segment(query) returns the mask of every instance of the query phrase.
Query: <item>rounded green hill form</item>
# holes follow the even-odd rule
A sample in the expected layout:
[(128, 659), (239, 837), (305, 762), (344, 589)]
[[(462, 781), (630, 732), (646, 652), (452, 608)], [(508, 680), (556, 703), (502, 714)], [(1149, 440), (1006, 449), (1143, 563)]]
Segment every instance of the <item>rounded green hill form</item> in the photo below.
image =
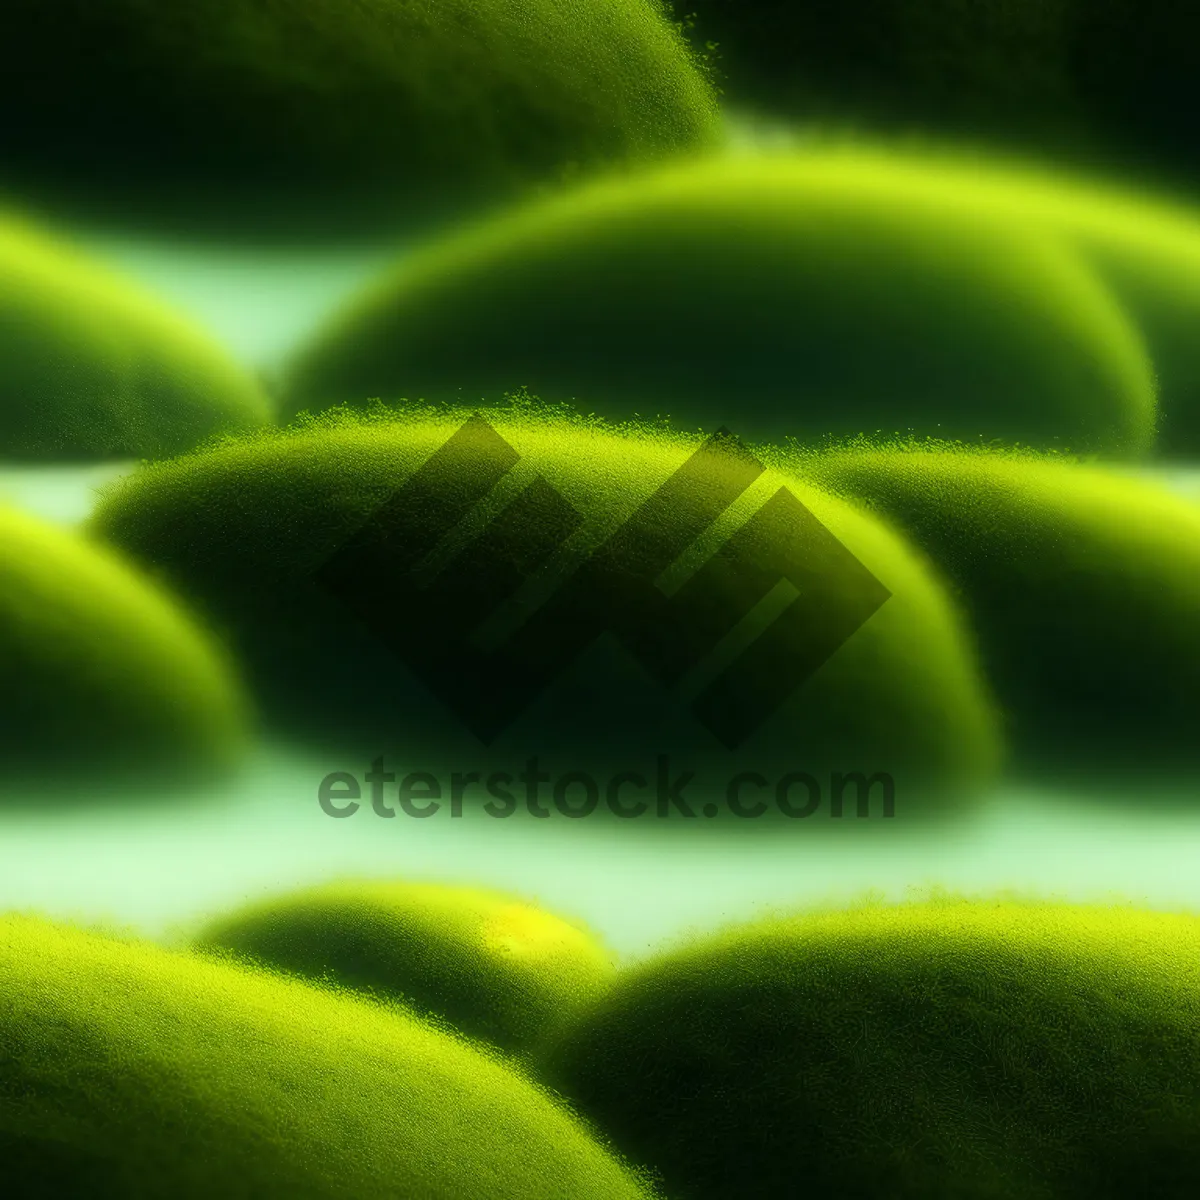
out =
[(0, 703), (0, 776), (44, 779), (100, 768), (134, 774), (218, 769), (235, 763), (248, 743), (248, 704), (234, 670), (212, 638), (160, 587), (106, 549), (15, 510), (0, 509), (0, 654), (8, 682)]
[(546, 1078), (610, 1135), (623, 1154), (660, 1172), (666, 1193), (681, 1200), (751, 1195), (767, 1200), (813, 1194), (854, 1200), (952, 1198), (956, 1200), (1126, 1200), (1133, 1195), (1183, 1200), (1200, 1185), (1200, 922), (1195, 918), (1104, 907), (946, 901), (806, 915), (733, 929), (623, 972), (614, 988), (543, 1052)]
[(426, 884), (363, 881), (328, 885), (256, 904), (210, 923), (195, 940), (199, 949), (225, 950), (275, 968), (400, 1000), (411, 1008), (507, 1051), (522, 1052), (608, 986), (615, 973), (612, 957), (588, 931), (510, 895), (480, 889)]
[(210, 0), (166, 7), (141, 0), (111, 0), (99, 6), (70, 0), (12, 0), (0, 55), (0, 101), (26, 118), (0, 132), (0, 186), (26, 196), (128, 222), (269, 236), (333, 232), (356, 235), (470, 201), (487, 200), (591, 168), (635, 162), (709, 146), (721, 138), (716, 98), (686, 41), (652, 0), (591, 0), (584, 5), (551, 0), (361, 0), (302, 0), (289, 4)]
[(153, 457), (179, 453), (218, 433), (250, 430), (270, 420), (269, 404), (257, 382), (233, 363), (219, 347), (177, 314), (66, 244), (59, 243), (18, 218), (0, 215), (0, 448), (0, 460), (64, 460)]
[(893, 193), (885, 163), (870, 180), (813, 170), (806, 156), (726, 157), (672, 167), (630, 180), (606, 180), (476, 225), (414, 253), (336, 316), (297, 356), (283, 389), (287, 412), (401, 397), (472, 404), (520, 387), (608, 418), (668, 415), (678, 424), (712, 430), (726, 423), (745, 438), (770, 440), (881, 433), (1025, 443), (1121, 456), (1140, 456), (1153, 444), (1156, 408), (1154, 375), (1139, 332), (1107, 289), (1058, 237), (963, 209), (952, 190)]
[(874, 196), (903, 209), (943, 203), (951, 197), (961, 220), (978, 221), (983, 229), (995, 222), (1067, 245), (1101, 278), (1143, 337), (1159, 387), (1159, 453), (1185, 457), (1200, 454), (1200, 340), (1194, 336), (1200, 321), (1200, 207), (1167, 195), (1106, 178), (1036, 167), (989, 153), (935, 151), (853, 142), (783, 155), (799, 186)]
[(364, 419), (339, 417), (147, 467), (111, 489), (95, 513), (94, 532), (154, 565), (233, 633), (269, 711), (280, 724), (330, 739), (342, 727), (373, 759), (388, 736), (429, 764), (437, 746), (452, 747), (455, 770), (552, 751), (579, 772), (611, 761), (635, 771), (676, 747), (688, 771), (709, 760), (726, 768), (878, 773), (969, 789), (991, 775), (1000, 752), (993, 710), (960, 615), (926, 562), (883, 524), (799, 481), (771, 472), (722, 440), (611, 426), (518, 406), (485, 415), (421, 408)]
[(4, 1103), (0, 1108), (0, 1177), (9, 1196), (112, 1198), (168, 1196), (319, 1200), (420, 1196), (429, 1200), (546, 1200), (567, 1195), (585, 1200), (645, 1200), (649, 1193), (564, 1110), (531, 1083), (474, 1047), (395, 1009), (251, 970), (89, 934), (28, 917), (0, 920), (0, 1042), (4, 1047)]
[(1006, 710), (1018, 752), (1030, 761), (1083, 772), (1132, 771), (1145, 782), (1160, 773), (1200, 768), (1200, 747), (1194, 734), (1200, 714), (1200, 506), (1157, 485), (1096, 466), (1013, 455), (881, 447), (800, 456), (796, 469), (834, 491), (864, 500), (909, 533), (955, 584), (973, 621), (988, 674)]
[(1200, 137), (1186, 115), (1191, 89), (1200, 67), (1198, 18), (1188, 6), (1164, 0), (1141, 4), (1126, 0), (1017, 0), (1005, 3), (964, 0), (860, 0), (852, 5), (819, 0), (797, 5), (786, 0), (675, 0), (676, 11), (690, 13), (693, 41), (699, 46), (716, 42), (715, 63), (728, 102), (827, 126), (958, 136), (1040, 152), (1195, 180)]

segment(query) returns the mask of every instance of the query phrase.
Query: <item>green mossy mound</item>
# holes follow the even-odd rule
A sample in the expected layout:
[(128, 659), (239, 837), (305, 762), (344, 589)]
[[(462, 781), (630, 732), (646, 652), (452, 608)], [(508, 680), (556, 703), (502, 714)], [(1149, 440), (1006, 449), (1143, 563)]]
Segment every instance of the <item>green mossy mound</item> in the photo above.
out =
[[(95, 513), (94, 531), (154, 565), (232, 630), (275, 719), (313, 739), (344, 732), (372, 760), (388, 739), (423, 768), (445, 750), (457, 770), (552, 752), (578, 771), (609, 762), (634, 771), (675, 748), (678, 770), (711, 761), (727, 770), (881, 771), (957, 789), (989, 777), (999, 752), (992, 712), (959, 616), (926, 564), (882, 524), (802, 483), (765, 470), (756, 479), (734, 452), (717, 454), (681, 491), (677, 474), (702, 445), (699, 437), (607, 426), (520, 404), (464, 426), (468, 413), (418, 408), (365, 421), (339, 415), (289, 433), (249, 439), (141, 471), (110, 489)], [(847, 640), (811, 661), (787, 640), (788, 621), (755, 642), (781, 608), (758, 602), (758, 568), (725, 572), (723, 547), (737, 534), (742, 553), (764, 559), (767, 591), (796, 563), (833, 573), (841, 550), (788, 550), (802, 519), (780, 511), (797, 499), (871, 575), (803, 583), (822, 604), (799, 628), (827, 633), (849, 620)], [(650, 517), (651, 535), (617, 555), (629, 579), (644, 580), (641, 554), (663, 558), (648, 574), (687, 597), (690, 615), (675, 617), (660, 588), (623, 606), (608, 583), (578, 590), (600, 547), (674, 477), (674, 491)], [(728, 751), (695, 711), (726, 664), (723, 617), (731, 613), (744, 639), (728, 655), (741, 674), (729, 685), (735, 723), (765, 695), (779, 702)], [(497, 652), (481, 676), (458, 676), (453, 661), (434, 673), (437, 702), (406, 670), (444, 639)], [(422, 488), (396, 502), (382, 559), (335, 559), (399, 487)], [(480, 734), (477, 704), (505, 703), (534, 678), (516, 712)], [(879, 583), (891, 593), (871, 615), (851, 620)], [(622, 613), (635, 613), (625, 651), (614, 637)], [(696, 514), (714, 491), (722, 494), (715, 521)], [(720, 689), (708, 713), (731, 717)], [(687, 661), (659, 662), (663, 645)], [(462, 456), (446, 460), (452, 436)], [(680, 630), (697, 640), (681, 649)]]
[(615, 987), (545, 1052), (545, 1074), (610, 1135), (623, 1153), (662, 1172), (666, 1193), (679, 1200), (835, 1196), (851, 1200), (1126, 1200), (1137, 1195), (1186, 1200), (1200, 1184), (1200, 922), (1196, 918), (1096, 907), (950, 901), (811, 915), (734, 929), (623, 973)]
[(59, 1198), (207, 1197), (370, 1200), (407, 1195), (435, 1200), (549, 1200), (553, 1197), (644, 1200), (648, 1193), (564, 1111), (528, 1082), (480, 1052), (404, 1013), (269, 975), (86, 934), (26, 917), (0, 920), (0, 1096), (0, 1182), (7, 1196)]
[(910, 533), (958, 587), (978, 635), (987, 670), (1010, 717), (1015, 742), (1029, 762), (1085, 774), (1128, 770), (1143, 782), (1181, 770), (1200, 770), (1200, 745), (1195, 736), (1200, 714), (1200, 506), (1159, 486), (1094, 466), (1022, 456), (964, 452), (866, 448), (839, 453), (799, 455), (797, 469), (835, 491), (864, 499)]
[(11, 0), (0, 55), (0, 101), (26, 116), (0, 133), (1, 186), (126, 221), (270, 235), (335, 231), (341, 235), (430, 213), (600, 164), (631, 162), (708, 145), (720, 136), (716, 101), (689, 48), (652, 0), (525, 0), (517, 5), (504, 0), (299, 0), (291, 4), (210, 0), (168, 6), (143, 0)]
[(953, 191), (894, 194), (885, 164), (871, 181), (812, 171), (807, 158), (722, 158), (631, 180), (607, 181), (500, 217), (415, 253), (332, 321), (297, 358), (284, 388), (287, 411), (403, 396), (466, 403), (520, 386), (606, 417), (663, 414), (691, 427), (731, 426), (741, 437), (769, 439), (882, 432), (1018, 442), (1135, 457), (1151, 448), (1155, 419), (1154, 377), (1139, 335), (1102, 283), (1055, 237), (963, 211)]
[(0, 460), (150, 458), (179, 453), (220, 432), (250, 430), (269, 421), (270, 409), (261, 388), (208, 339), (179, 316), (70, 247), (55, 242), (21, 221), (0, 215), (0, 442)]
[(163, 591), (104, 549), (19, 512), (0, 508), (0, 656), (7, 681), (0, 704), (0, 768), (6, 800), (21, 791), (8, 783), (52, 779), (100, 769), (135, 775), (225, 768), (237, 760), (247, 743), (247, 704), (230, 666), (210, 638)]
[(1107, 286), (1143, 336), (1159, 386), (1159, 452), (1183, 457), (1200, 455), (1200, 341), (1194, 334), (1200, 323), (1200, 207), (1101, 178), (1035, 168), (991, 154), (918, 152), (851, 142), (787, 157), (789, 171), (815, 191), (841, 189), (905, 208), (954, 201), (961, 219), (1022, 229), (1028, 236), (1053, 238), (1080, 255)]
[(729, 103), (750, 105), (813, 122), (897, 132), (923, 131), (954, 135), (1185, 177), (1196, 183), (1200, 136), (1188, 114), (1195, 79), (1200, 72), (1200, 21), (1192, 7), (1167, 0), (1136, 3), (1131, 0), (859, 0), (851, 5), (829, 0), (792, 3), (787, 0), (673, 0), (676, 11), (689, 13), (695, 44), (717, 43), (715, 59)]
[(615, 973), (611, 957), (589, 932), (509, 895), (473, 888), (377, 882), (357, 882), (327, 886), (261, 903), (211, 923), (195, 942), (200, 948), (228, 950), (270, 966), (403, 1001), (407, 1006), (508, 1051), (521, 1053), (607, 987)]

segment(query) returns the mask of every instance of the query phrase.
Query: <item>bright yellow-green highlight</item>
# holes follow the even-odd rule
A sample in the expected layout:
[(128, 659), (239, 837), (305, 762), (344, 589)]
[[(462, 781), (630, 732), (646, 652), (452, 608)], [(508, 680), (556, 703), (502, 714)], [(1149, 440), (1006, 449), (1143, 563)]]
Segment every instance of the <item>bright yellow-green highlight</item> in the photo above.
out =
[(736, 1193), (738, 1179), (753, 1178), (756, 1195), (773, 1200), (802, 1194), (921, 1200), (933, 1195), (995, 1198), (1185, 1196), (1200, 1173), (1200, 919), (1121, 908), (948, 898), (893, 907), (873, 906), (764, 921), (711, 936), (634, 968), (544, 1056), (547, 1074), (632, 1157), (661, 1170), (668, 1193), (710, 1200)]
[(0, 699), (0, 776), (43, 780), (102, 767), (132, 774), (230, 767), (248, 745), (248, 705), (236, 673), (210, 635), (163, 589), (106, 549), (22, 513), (0, 509), (0, 651), (8, 682)]
[(277, 968), (398, 999), (426, 1015), (446, 1021), (462, 1031), (511, 1051), (522, 1051), (603, 991), (615, 974), (612, 957), (590, 932), (512, 897), (482, 889), (407, 883), (347, 882), (270, 900), (213, 922), (197, 937), (199, 947), (227, 950)]
[(267, 400), (258, 384), (202, 333), (164, 305), (72, 248), (9, 216), (0, 216), (0, 455), (0, 459), (85, 459), (157, 457), (185, 450), (218, 433), (243, 431), (263, 425), (270, 417)]
[(97, 936), (23, 917), (0, 920), (0, 1040), (6, 1049), (6, 1100), (0, 1112), (6, 1178), (22, 1193), (54, 1197), (168, 1195), (197, 1200), (216, 1195), (364, 1200), (402, 1195), (438, 1200), (550, 1200), (567, 1195), (585, 1200), (644, 1200), (648, 1193), (569, 1114), (525, 1079), (470, 1045), (394, 1009), (261, 972)]

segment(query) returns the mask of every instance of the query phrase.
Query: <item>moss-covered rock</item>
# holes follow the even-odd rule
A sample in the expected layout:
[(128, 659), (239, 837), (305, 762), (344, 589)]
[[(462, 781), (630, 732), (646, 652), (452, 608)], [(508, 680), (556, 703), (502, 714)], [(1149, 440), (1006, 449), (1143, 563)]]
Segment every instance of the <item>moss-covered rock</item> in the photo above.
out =
[(288, 4), (235, 0), (201, 0), (170, 6), (135, 0), (88, 4), (72, 0), (15, 0), (8, 6), (0, 64), (0, 102), (25, 116), (0, 132), (0, 182), (19, 191), (120, 219), (274, 235), (316, 230), (349, 233), (506, 192), (580, 168), (635, 161), (708, 144), (719, 136), (715, 98), (686, 44), (652, 0), (526, 0), (518, 5), (505, 0), (303, 0)]
[(818, 192), (836, 189), (875, 196), (878, 203), (923, 206), (952, 198), (961, 219), (1015, 227), (1034, 237), (1049, 236), (1078, 253), (1104, 282), (1143, 337), (1159, 387), (1159, 452), (1193, 457), (1200, 453), (1200, 341), (1194, 334), (1200, 323), (1200, 207), (1105, 178), (1041, 169), (988, 154), (919, 151), (854, 142), (789, 156), (789, 169), (801, 184)]
[[(388, 743), (424, 767), (447, 754), (457, 771), (544, 754), (583, 772), (605, 764), (635, 771), (670, 752), (681, 769), (863, 771), (963, 788), (991, 774), (998, 752), (992, 711), (959, 615), (926, 563), (882, 524), (813, 488), (692, 436), (607, 426), (517, 406), (475, 420), (452, 410), (414, 409), (377, 420), (333, 420), (148, 467), (116, 485), (97, 508), (94, 530), (157, 567), (234, 632), (275, 719), (316, 739), (341, 731), (371, 759)], [(371, 519), (389, 502), (382, 539)]]
[(1133, 456), (1150, 449), (1156, 416), (1153, 374), (1139, 333), (1095, 275), (1052, 235), (965, 210), (952, 190), (894, 191), (884, 163), (872, 179), (813, 170), (805, 156), (713, 159), (630, 180), (605, 181), (472, 227), (412, 255), (331, 321), (293, 363), (284, 402), (289, 411), (403, 396), (469, 402), (521, 386), (607, 417), (664, 414), (691, 427), (731, 425), (741, 436), (768, 439), (883, 432), (1030, 443)]
[(811, 122), (888, 131), (951, 134), (1053, 154), (1188, 177), (1196, 183), (1200, 137), (1188, 115), (1192, 87), (1200, 69), (1200, 21), (1191, 7), (1166, 0), (919, 0), (810, 0), (802, 5), (784, 0), (673, 0), (676, 12), (692, 14), (689, 23), (697, 47), (716, 42), (716, 62), (729, 103), (755, 106)]
[(622, 1152), (661, 1171), (668, 1194), (681, 1200), (751, 1195), (765, 1199), (806, 1196), (907, 1200), (1127, 1200), (1135, 1195), (1185, 1200), (1200, 1183), (1200, 923), (1196, 918), (1099, 907), (948, 901), (817, 914), (738, 928), (626, 971), (615, 987), (544, 1053), (546, 1076), (610, 1134)]
[(44, 780), (100, 769), (134, 774), (219, 768), (235, 762), (247, 743), (247, 703), (235, 674), (212, 638), (179, 608), (174, 598), (110, 552), (27, 515), (3, 508), (0, 512), (0, 656), (7, 681), (0, 702), (0, 768), (6, 799), (21, 793), (14, 780)]
[(204, 1197), (372, 1200), (403, 1195), (439, 1200), (549, 1200), (554, 1197), (636, 1200), (648, 1194), (574, 1119), (523, 1078), (476, 1050), (404, 1013), (261, 973), (92, 935), (21, 916), (0, 920), (1, 1183), (7, 1196), (56, 1198)]
[(1066, 771), (1093, 773), (1132, 771), (1142, 783), (1180, 769), (1200, 770), (1200, 746), (1194, 734), (1200, 717), (1200, 505), (1153, 484), (1096, 466), (1004, 454), (883, 448), (801, 456), (802, 470), (823, 485), (867, 501), (909, 533), (957, 584), (978, 635), (988, 673), (1009, 713), (1015, 741), (1028, 761)]
[(229, 951), (270, 966), (403, 1001), (407, 1006), (508, 1051), (521, 1053), (603, 990), (615, 975), (612, 957), (590, 932), (510, 895), (479, 889), (414, 883), (352, 882), (325, 886), (263, 902), (210, 923), (195, 940), (199, 948)]
[(270, 407), (259, 385), (189, 322), (66, 244), (59, 243), (20, 219), (0, 215), (0, 459), (90, 459), (161, 456), (186, 450), (217, 433), (252, 429), (269, 421)]

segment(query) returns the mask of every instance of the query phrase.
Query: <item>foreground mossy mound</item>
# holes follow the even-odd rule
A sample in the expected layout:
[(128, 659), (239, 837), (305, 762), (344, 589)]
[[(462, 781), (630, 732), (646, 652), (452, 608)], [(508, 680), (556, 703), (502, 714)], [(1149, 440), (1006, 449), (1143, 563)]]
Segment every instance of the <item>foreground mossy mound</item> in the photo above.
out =
[(267, 400), (256, 381), (238, 368), (219, 347), (181, 317), (67, 245), (58, 243), (19, 219), (0, 217), (0, 460), (65, 460), (156, 457), (184, 451), (216, 433), (248, 430), (265, 424), (271, 416)]
[(1010, 0), (1004, 3), (969, 0), (861, 0), (848, 4), (820, 0), (794, 4), (786, 0), (673, 0), (677, 12), (689, 12), (695, 44), (717, 43), (716, 59), (728, 101), (813, 122), (897, 132), (923, 131), (950, 134), (1191, 178), (1196, 183), (1200, 137), (1187, 114), (1193, 83), (1200, 71), (1200, 20), (1192, 7), (1169, 0)]
[(653, 0), (599, 0), (564, 5), (557, 0), (363, 0), (311, 0), (267, 5), (249, 0), (200, 0), (172, 6), (129, 0), (83, 5), (74, 0), (15, 0), (6, 6), (6, 36), (0, 50), (0, 101), (26, 116), (0, 133), (1, 186), (120, 219), (270, 235), (308, 231), (350, 233), (495, 194), (598, 164), (635, 161), (706, 145), (719, 137), (716, 101), (689, 48)]
[(771, 439), (880, 432), (1008, 441), (1135, 457), (1151, 448), (1155, 422), (1154, 377), (1138, 331), (1094, 274), (1053, 236), (963, 210), (953, 191), (892, 194), (885, 165), (871, 181), (814, 171), (805, 157), (722, 158), (668, 169), (649, 177), (599, 183), (478, 225), (413, 254), (333, 320), (296, 359), (284, 392), (288, 411), (404, 397), (467, 402), (520, 386), (606, 417), (665, 414), (690, 428), (729, 425), (746, 438)]
[(439, 1200), (549, 1200), (553, 1197), (645, 1198), (645, 1190), (562, 1109), (525, 1080), (468, 1045), (396, 1010), (271, 976), (142, 945), (125, 943), (22, 917), (0, 920), (0, 1060), (3, 1064), (0, 1176), (5, 1195), (24, 1197), (129, 1197), (380, 1198), (404, 1195)]
[[(967, 789), (990, 775), (999, 753), (992, 709), (959, 615), (926, 563), (881, 523), (805, 484), (763, 468), (724, 442), (582, 421), (538, 406), (514, 406), (469, 419), (467, 412), (418, 408), (362, 420), (340, 416), (146, 468), (111, 488), (96, 510), (94, 530), (162, 571), (233, 633), (276, 720), (314, 740), (339, 731), (372, 758), (390, 744), (423, 769), (445, 752), (457, 770), (545, 753), (581, 772), (606, 763), (636, 772), (674, 750), (676, 769), (698, 769), (703, 761), (741, 770), (861, 771)], [(364, 535), (375, 547), (355, 558)], [(742, 644), (724, 641), (734, 625)]]
[(479, 889), (411, 883), (355, 882), (326, 886), (260, 903), (210, 923), (195, 940), (199, 948), (229, 951), (273, 967), (389, 997), (507, 1051), (522, 1052), (608, 986), (615, 972), (611, 956), (587, 931), (508, 895)]
[(213, 770), (232, 765), (248, 745), (247, 703), (233, 669), (211, 637), (164, 590), (105, 549), (15, 510), (0, 509), (0, 656), (8, 683), (0, 700), (0, 772), (7, 782), (54, 779), (77, 772), (105, 770), (131, 775)]
[(867, 501), (910, 533), (958, 586), (979, 638), (989, 677), (1010, 714), (1014, 740), (1027, 761), (1080, 775), (1131, 772), (1142, 782), (1200, 769), (1200, 747), (1195, 734), (1200, 715), (1200, 506), (1159, 486), (1094, 466), (1007, 454), (870, 448), (799, 456), (803, 472), (821, 484)]
[(680, 1200), (752, 1195), (767, 1200), (803, 1195), (902, 1200), (1101, 1200), (1147, 1196), (1186, 1200), (1200, 1184), (1200, 923), (1196, 918), (1100, 907), (946, 901), (816, 914), (733, 929), (624, 972), (615, 987), (545, 1052), (545, 1075), (609, 1133), (623, 1153), (662, 1172), (666, 1193)]

